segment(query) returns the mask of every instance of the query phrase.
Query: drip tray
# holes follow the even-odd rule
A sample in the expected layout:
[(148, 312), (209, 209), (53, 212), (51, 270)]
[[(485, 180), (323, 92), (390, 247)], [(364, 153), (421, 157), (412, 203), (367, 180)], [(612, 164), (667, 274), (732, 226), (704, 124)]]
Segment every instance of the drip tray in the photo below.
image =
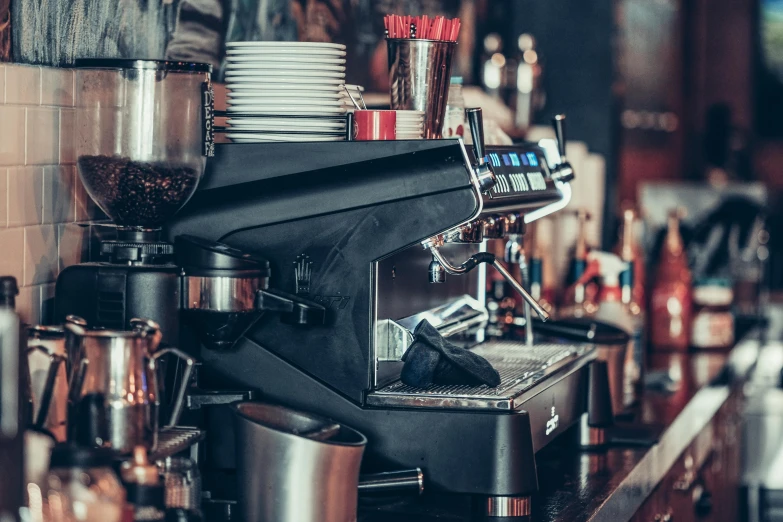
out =
[(513, 410), (518, 408), (530, 397), (538, 393), (540, 384), (552, 384), (559, 378), (577, 370), (595, 358), (594, 345), (539, 344), (529, 347), (523, 343), (510, 341), (490, 341), (473, 348), (473, 352), (486, 358), (500, 374), (501, 384), (494, 388), (483, 385), (478, 386), (456, 385), (431, 385), (425, 388), (415, 388), (397, 381), (372, 392), (366, 398), (366, 405), (383, 407)]

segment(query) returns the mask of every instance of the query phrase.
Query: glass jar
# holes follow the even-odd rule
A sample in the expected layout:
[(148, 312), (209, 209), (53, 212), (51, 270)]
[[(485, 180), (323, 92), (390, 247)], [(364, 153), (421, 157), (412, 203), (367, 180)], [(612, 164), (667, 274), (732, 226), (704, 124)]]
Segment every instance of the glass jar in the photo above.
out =
[(207, 64), (148, 60), (104, 59), (76, 60), (75, 85), (76, 107), (74, 136), (79, 174), (90, 196), (111, 219), (120, 226), (156, 229), (181, 208), (193, 194), (204, 171), (206, 158), (213, 150), (211, 66)]
[(443, 134), (443, 138), (465, 137), (465, 128), (467, 124), (465, 116), (465, 102), (463, 94), (463, 81), (461, 77), (452, 77), (448, 93), (446, 113)]
[(708, 279), (697, 281), (693, 290), (693, 297), (694, 311), (691, 336), (691, 345), (698, 349), (728, 349), (734, 345), (734, 317), (732, 310), (734, 295), (730, 280), (725, 279)]
[(78, 447), (67, 444), (62, 444), (55, 447), (52, 454), (49, 474), (43, 488), (42, 495), (48, 505), (48, 520), (55, 522), (83, 521), (88, 522), (121, 522), (125, 501), (125, 492), (112, 468), (113, 453), (109, 450), (93, 448)]

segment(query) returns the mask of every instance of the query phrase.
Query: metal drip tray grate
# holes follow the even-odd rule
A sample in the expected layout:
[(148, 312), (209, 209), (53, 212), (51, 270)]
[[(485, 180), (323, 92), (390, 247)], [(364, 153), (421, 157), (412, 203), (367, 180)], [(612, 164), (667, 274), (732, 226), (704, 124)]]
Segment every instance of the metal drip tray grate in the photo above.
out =
[(498, 387), (458, 385), (431, 385), (425, 388), (415, 388), (397, 381), (367, 395), (367, 404), (372, 406), (421, 407), (434, 407), (468, 409), (500, 409), (511, 410), (517, 406), (521, 397), (528, 391), (560, 370), (579, 362), (586, 364), (593, 357), (584, 357), (594, 353), (592, 345), (539, 344), (529, 348), (523, 343), (507, 341), (494, 341), (484, 343), (473, 349), (474, 353), (486, 358), (500, 374), (501, 382)]

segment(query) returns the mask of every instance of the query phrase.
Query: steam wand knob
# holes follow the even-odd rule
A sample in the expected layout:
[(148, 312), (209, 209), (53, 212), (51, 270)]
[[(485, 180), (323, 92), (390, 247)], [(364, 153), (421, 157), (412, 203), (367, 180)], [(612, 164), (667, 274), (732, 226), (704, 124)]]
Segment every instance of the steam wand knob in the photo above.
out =
[(559, 114), (554, 117), (552, 122), (556, 138), (559, 158), (559, 163), (551, 169), (552, 178), (563, 183), (570, 182), (575, 177), (573, 168), (566, 158), (566, 133), (565, 122), (566, 118), (564, 114)]
[(496, 182), (496, 178), (491, 166), (486, 160), (486, 152), (484, 138), (482, 108), (471, 108), (466, 110), (466, 116), (470, 129), (473, 144), (474, 154), (476, 158), (476, 165), (474, 165), (474, 171), (481, 191), (485, 192), (494, 186)]

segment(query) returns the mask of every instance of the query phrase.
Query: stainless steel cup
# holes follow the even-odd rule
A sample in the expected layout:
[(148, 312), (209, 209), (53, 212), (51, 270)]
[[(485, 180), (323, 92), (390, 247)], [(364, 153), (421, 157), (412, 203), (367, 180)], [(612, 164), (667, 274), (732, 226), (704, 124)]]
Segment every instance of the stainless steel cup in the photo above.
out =
[(244, 522), (356, 522), (359, 472), (366, 439), (361, 433), (323, 418), (291, 410), (277, 405), (249, 402), (234, 403), (236, 448), (237, 455), (239, 508)]
[(456, 43), (421, 39), (387, 39), (390, 84), (391, 110), (419, 110), (425, 112), (424, 123), (424, 139), (441, 139), (445, 117), (453, 56), (456, 48)]

